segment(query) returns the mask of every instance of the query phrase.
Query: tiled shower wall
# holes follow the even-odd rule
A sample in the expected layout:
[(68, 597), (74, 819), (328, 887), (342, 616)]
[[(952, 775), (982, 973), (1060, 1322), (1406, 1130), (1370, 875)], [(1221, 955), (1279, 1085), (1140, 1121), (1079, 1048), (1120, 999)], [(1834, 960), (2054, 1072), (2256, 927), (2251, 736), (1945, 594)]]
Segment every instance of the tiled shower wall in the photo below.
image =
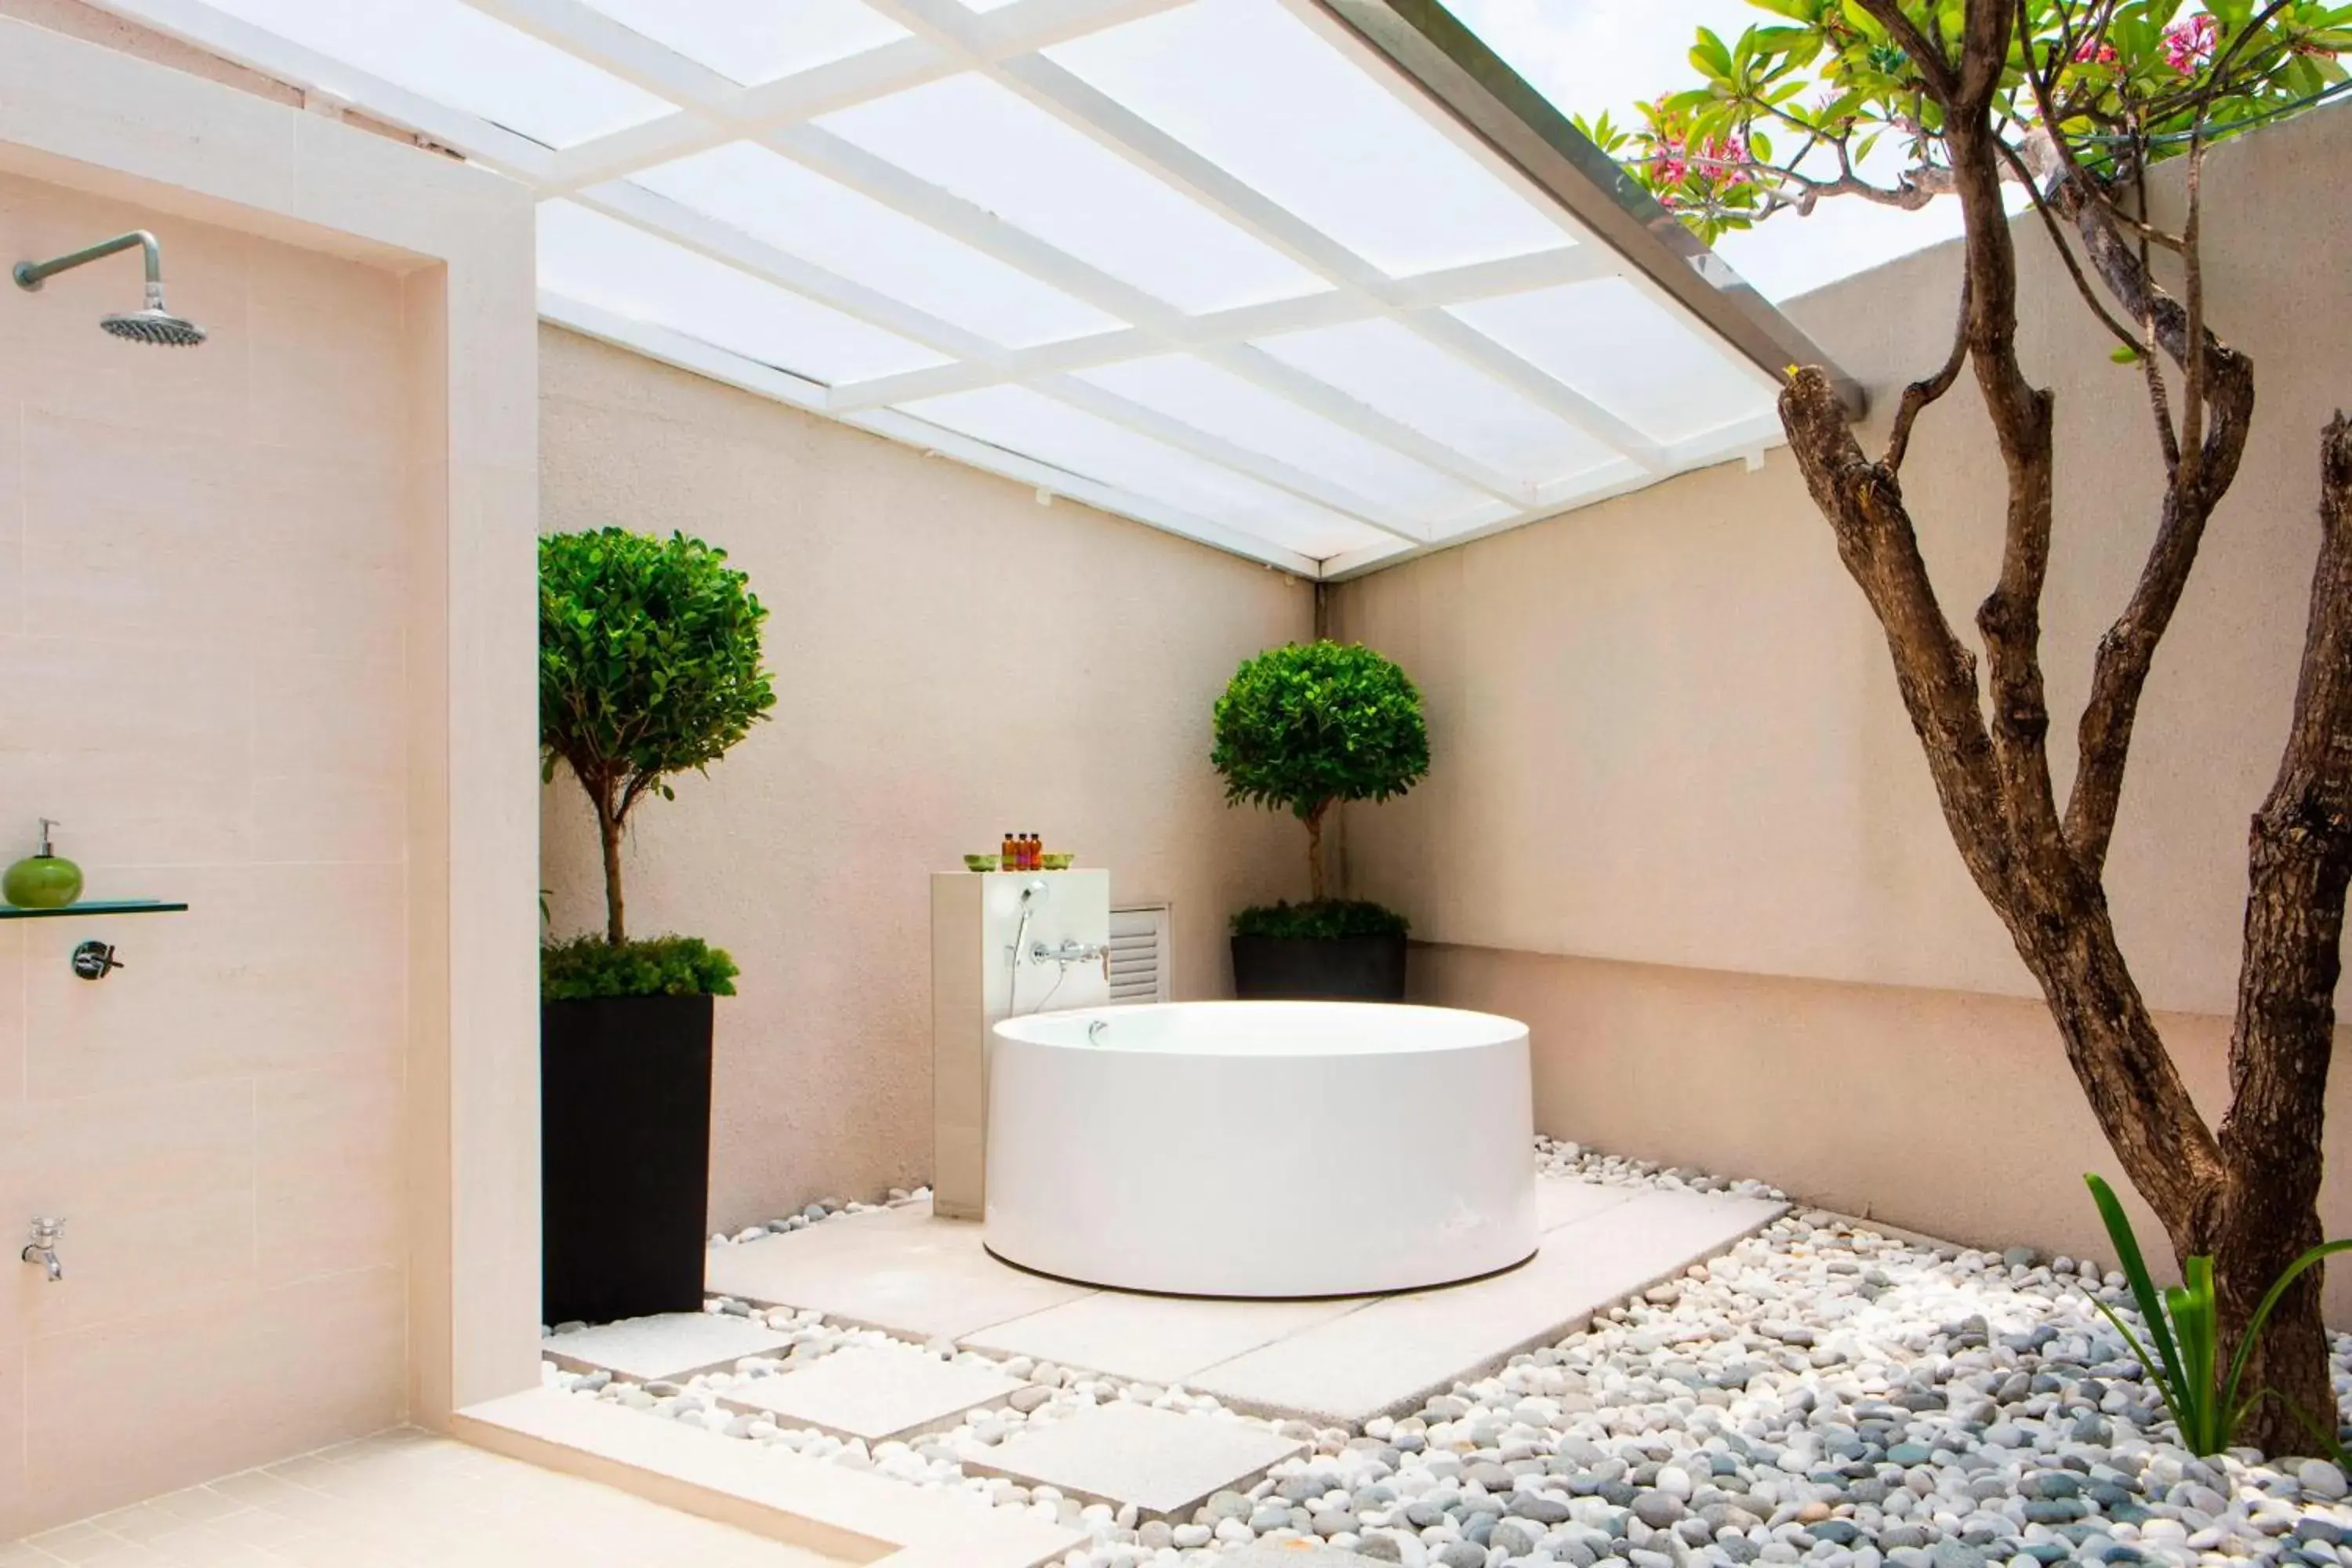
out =
[[(406, 964), (404, 600), (411, 489), (402, 279), (392, 272), (17, 178), (0, 177), (0, 267), (143, 226), (163, 236), (172, 305), (213, 333), (194, 351), (125, 345), (99, 331), (99, 315), (139, 303), (135, 252), (52, 280), (37, 296), (0, 288), (0, 861), (30, 851), (40, 816), (60, 818), (59, 847), (89, 872), (88, 896), (184, 899), (189, 913), (0, 923), (0, 1539), (397, 1421), (404, 1411), (406, 1368), (401, 1148)], [(66, 1215), (62, 1284), (17, 1261), (21, 1226), (35, 1212)], [(91, 936), (120, 943), (125, 968), (97, 984), (72, 976), (68, 953)]]

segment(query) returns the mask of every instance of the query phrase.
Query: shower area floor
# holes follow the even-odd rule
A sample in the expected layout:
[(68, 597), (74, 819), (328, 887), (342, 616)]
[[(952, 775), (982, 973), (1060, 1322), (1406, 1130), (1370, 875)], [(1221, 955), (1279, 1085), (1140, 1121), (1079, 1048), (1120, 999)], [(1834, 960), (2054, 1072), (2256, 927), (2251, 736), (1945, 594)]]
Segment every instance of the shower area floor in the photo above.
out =
[(642, 1568), (642, 1564), (692, 1563), (698, 1568), (840, 1568), (840, 1560), (666, 1508), (629, 1494), (413, 1429), (400, 1429), (215, 1480), (0, 1546), (0, 1568), (515, 1568), (519, 1564), (562, 1564), (565, 1568)]

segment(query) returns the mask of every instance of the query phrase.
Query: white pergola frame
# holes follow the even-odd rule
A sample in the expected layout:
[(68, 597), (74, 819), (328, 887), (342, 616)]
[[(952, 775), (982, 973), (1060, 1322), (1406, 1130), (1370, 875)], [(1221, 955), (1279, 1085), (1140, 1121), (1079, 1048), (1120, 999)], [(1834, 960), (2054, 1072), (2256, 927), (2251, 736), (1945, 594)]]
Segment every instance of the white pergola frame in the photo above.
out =
[[(952, 0), (864, 0), (911, 36), (748, 88), (575, 0), (464, 0), (465, 4), (678, 107), (659, 118), (559, 150), (383, 80), (194, 0), (93, 0), (102, 8), (415, 132), (528, 184), (541, 200), (566, 199), (951, 358), (951, 364), (829, 385), (573, 298), (541, 290), (542, 318), (637, 353), (1315, 579), (1335, 579), (1560, 512), (1730, 458), (1755, 458), (1783, 437), (1768, 415), (1664, 445), (1450, 313), (1446, 307), (1604, 277), (1622, 277), (1679, 317), (1697, 316), (1764, 384), (1812, 345), (1711, 257), (1647, 237), (1655, 231), (1613, 222), (1624, 189), (1563, 190), (1561, 166), (1533, 167), (1576, 133), (1547, 124), (1532, 155), (1496, 132), (1533, 121), (1525, 100), (1541, 100), (1450, 18), (1434, 69), (1404, 52), (1423, 43), (1427, 19), (1402, 20), (1401, 0), (1280, 0), (1562, 227), (1559, 248), (1402, 279), (1391, 277), (1046, 58), (1044, 48), (1183, 5), (1187, 0), (1022, 0), (980, 14)], [(1191, 315), (814, 124), (815, 118), (965, 71), (980, 73), (1295, 262), (1328, 286), (1325, 293)], [(628, 181), (629, 174), (736, 141), (751, 141), (1124, 322), (1122, 327), (1025, 349), (995, 342)], [(1363, 524), (1391, 542), (1317, 561), (1216, 521), (949, 430), (891, 405), (993, 386), (1019, 386)], [(1566, 481), (1537, 487), (1498, 471), (1254, 346), (1256, 337), (1384, 318), (1594, 439), (1614, 458)], [(1072, 373), (1149, 353), (1184, 351), (1338, 426), (1432, 468), (1507, 510), (1475, 527), (1440, 533), (1346, 486), (1120, 396)], [(1517, 88), (1520, 102), (1465, 107), (1457, 60), (1474, 82)], [(1589, 161), (1566, 177), (1591, 182)]]

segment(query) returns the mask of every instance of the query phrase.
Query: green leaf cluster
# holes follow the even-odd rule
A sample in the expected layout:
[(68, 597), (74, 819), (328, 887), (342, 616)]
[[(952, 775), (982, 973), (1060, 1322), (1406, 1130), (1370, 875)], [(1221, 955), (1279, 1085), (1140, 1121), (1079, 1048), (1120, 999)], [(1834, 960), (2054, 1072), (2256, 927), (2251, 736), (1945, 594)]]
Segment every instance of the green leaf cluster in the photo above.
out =
[[(2128, 1217), (2109, 1184), (2095, 1173), (2085, 1176), (2156, 1354), (2107, 1303), (2093, 1296), (2093, 1303), (2116, 1327), (2160, 1392), (2186, 1447), (2199, 1456), (2215, 1455), (2231, 1447), (2240, 1426), (2268, 1391), (2242, 1394), (2242, 1376), (2271, 1315), (2290, 1285), (2328, 1256), (2352, 1248), (2352, 1238), (2322, 1243), (2303, 1253), (2273, 1282), (2253, 1311), (2224, 1372), (2220, 1362), (2220, 1312), (2211, 1257), (2195, 1255), (2186, 1259), (2184, 1285), (2161, 1290), (2153, 1282)], [(2294, 1408), (2293, 1413), (2339, 1462), (2345, 1458), (2333, 1426), (2335, 1412), (2315, 1413)]]
[(616, 945), (591, 933), (541, 948), (542, 1000), (557, 1001), (666, 995), (734, 995), (738, 967), (730, 955), (698, 938), (672, 936), (630, 941)]
[(1369, 900), (1323, 900), (1292, 904), (1286, 901), (1244, 909), (1231, 918), (1231, 932), (1236, 936), (1326, 941), (1352, 937), (1402, 936), (1410, 928), (1405, 916)]
[[(1642, 103), (1634, 120), (1617, 123), (1605, 114), (1576, 125), (1637, 183), (1708, 242), (1786, 210), (1806, 210), (1822, 195), (1861, 195), (1873, 183), (1881, 199), (1930, 191), (1950, 163), (1940, 142), (1946, 127), (1925, 73), (1888, 26), (1856, 0), (1749, 0), (1773, 18), (1729, 38), (1700, 27), (1687, 57), (1696, 82)], [(2186, 153), (2193, 133), (2208, 142), (2305, 106), (2347, 81), (2339, 56), (2352, 49), (2352, 6), (2329, 0), (2022, 0), (1994, 111), (1994, 126), (2014, 149), (2047, 125), (2082, 167), (2106, 176)], [(1965, 22), (1966, 0), (1901, 0), (1900, 13), (1925, 43), (1957, 59)], [(2047, 115), (2030, 77), (2055, 75)], [(1900, 153), (1895, 174), (1869, 162), (1884, 148)]]
[(642, 794), (668, 773), (708, 768), (767, 713), (776, 700), (761, 663), (761, 630), (768, 613), (721, 550), (677, 532), (665, 540), (608, 527), (595, 531), (547, 536), (540, 541), (540, 675), (541, 742), (548, 777), (560, 758), (588, 782), (618, 778)]
[(1212, 763), (1225, 780), (1227, 800), (1288, 811), (1302, 821), (1314, 822), (1333, 801), (1382, 800), (1404, 793), (1427, 774), (1431, 760), (1420, 695), (1399, 665), (1360, 645), (1322, 640), (1275, 647), (1244, 661), (1213, 708)]

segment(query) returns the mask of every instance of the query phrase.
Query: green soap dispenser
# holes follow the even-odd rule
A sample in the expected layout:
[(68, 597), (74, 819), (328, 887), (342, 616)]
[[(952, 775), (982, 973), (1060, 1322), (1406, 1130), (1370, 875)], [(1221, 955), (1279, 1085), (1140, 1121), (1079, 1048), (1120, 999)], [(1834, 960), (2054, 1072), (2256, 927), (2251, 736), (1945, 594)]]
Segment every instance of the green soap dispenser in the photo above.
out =
[(41, 842), (36, 856), (14, 862), (0, 878), (0, 893), (9, 904), (21, 908), (50, 909), (69, 906), (79, 898), (83, 886), (83, 873), (76, 863), (53, 854), (49, 831), (58, 824), (47, 818), (41, 818)]

